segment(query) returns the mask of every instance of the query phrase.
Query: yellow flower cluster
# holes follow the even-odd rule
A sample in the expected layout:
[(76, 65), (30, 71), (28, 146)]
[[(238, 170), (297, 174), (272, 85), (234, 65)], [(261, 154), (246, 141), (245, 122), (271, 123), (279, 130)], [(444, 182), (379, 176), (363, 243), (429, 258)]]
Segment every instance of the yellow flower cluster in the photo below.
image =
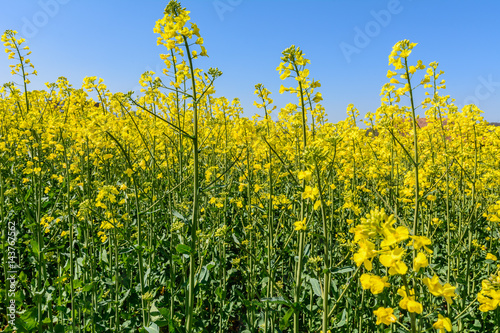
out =
[(494, 311), (497, 309), (500, 303), (500, 274), (496, 274), (491, 276), (491, 277), (482, 281), (481, 284), (482, 289), (478, 294), (478, 300), (480, 304), (479, 310), (483, 312)]
[[(190, 19), (189, 14), (190, 12), (180, 6), (179, 2), (171, 1), (167, 6), (164, 13), (164, 17), (156, 22), (154, 32), (160, 34), (157, 41), (157, 44), (166, 46), (168, 50), (173, 50), (183, 56), (183, 49), (178, 46), (187, 44), (187, 39), (191, 39), (193, 35), (197, 37), (195, 44), (200, 45), (201, 51), (199, 55), (202, 56), (207, 56), (206, 50), (203, 46), (203, 38), (200, 36), (199, 29), (195, 23), (192, 23), (190, 28), (186, 26)], [(170, 67), (169, 55), (161, 55), (162, 58), (168, 67)], [(193, 50), (193, 57), (197, 58), (197, 52)]]
[(500, 201), (497, 201), (495, 204), (488, 207), (488, 213), (484, 213), (484, 215), (489, 221), (498, 223), (500, 226)]
[(404, 59), (408, 58), (411, 53), (412, 49), (418, 44), (416, 43), (412, 43), (408, 40), (403, 40), (398, 42), (393, 46), (393, 48), (391, 53), (389, 56), (389, 65), (393, 65), (394, 66), (396, 70), (404, 68), (403, 64), (400, 59)]
[(373, 312), (374, 314), (377, 318), (376, 324), (378, 325), (382, 323), (386, 325), (389, 325), (395, 322), (396, 322), (397, 318), (394, 314), (394, 309), (390, 308), (379, 307), (378, 309)]
[[(353, 258), (358, 267), (363, 263), (367, 270), (372, 270), (372, 262), (375, 257), (379, 256), (379, 260), (381, 264), (389, 269), (388, 271), (390, 275), (402, 275), (406, 273), (408, 268), (404, 261), (406, 250), (400, 244), (409, 238), (409, 231), (407, 227), (403, 226), (394, 227), (395, 222), (394, 215), (388, 216), (383, 209), (374, 209), (365, 218), (361, 218), (361, 223), (355, 227), (351, 228), (349, 232), (354, 234), (354, 241), (359, 247), (358, 251), (354, 254)], [(425, 261), (422, 255), (418, 258), (417, 270), (424, 265)], [(419, 247), (410, 242), (409, 245), (413, 245), (414, 249), (418, 249)], [(422, 238), (411, 236), (418, 240)]]
[[(373, 260), (378, 256), (379, 262), (386, 268), (389, 275), (401, 275), (404, 285), (396, 291), (402, 298), (399, 302), (399, 307), (411, 313), (421, 314), (424, 310), (422, 303), (418, 301), (414, 289), (408, 289), (407, 280), (408, 267), (405, 262), (406, 253), (416, 253), (413, 262), (413, 276), (417, 276), (421, 268), (426, 268), (429, 264), (425, 251), (429, 254), (433, 252), (427, 246), (431, 245), (431, 240), (424, 236), (410, 236), (410, 230), (404, 226), (394, 227), (396, 221), (393, 215), (388, 216), (383, 209), (378, 208), (370, 211), (365, 218), (361, 218), (361, 223), (349, 230), (354, 234), (354, 242), (358, 245), (358, 249), (352, 258), (358, 267), (362, 265), (370, 272), (373, 268)], [(444, 297), (448, 303), (452, 305), (452, 297), (456, 297), (455, 288), (448, 283), (443, 285), (439, 282), (439, 278), (435, 275), (432, 279), (426, 277), (422, 279), (423, 284), (427, 286), (430, 293), (437, 297)], [(373, 295), (382, 293), (386, 287), (390, 287), (387, 276), (382, 277), (369, 273), (361, 274), (360, 281), (363, 289), (369, 289)], [(389, 324), (394, 322), (395, 318), (391, 308), (381, 308), (373, 312), (377, 317), (377, 323)], [(433, 327), (447, 329), (448, 327), (449, 319), (440, 317)]]
[[(309, 69), (305, 68), (307, 64), (310, 64), (310, 60), (305, 57), (303, 51), (298, 47), (293, 45), (282, 52), (281, 62), (276, 69), (280, 75), (280, 79), (284, 80), (289, 77), (295, 78), (298, 83), (298, 87), (286, 87), (281, 85), (279, 92), (281, 94), (288, 92), (294, 94), (299, 98), (304, 109), (311, 113), (313, 117), (313, 121), (321, 121), (324, 116), (324, 109), (320, 104), (316, 104), (313, 108), (313, 103), (318, 103), (323, 99), (322, 94), (318, 92), (314, 93), (315, 88), (321, 87), (320, 81), (309, 80)], [(291, 104), (289, 110), (295, 108)], [(300, 120), (296, 119), (297, 124)]]
[(408, 291), (407, 292), (406, 287), (403, 286), (397, 290), (397, 293), (404, 299), (400, 300), (399, 305), (402, 309), (406, 310), (411, 313), (416, 313), (420, 314), (423, 312), (423, 308), (422, 304), (415, 300), (415, 291), (412, 289)]
[(451, 286), (449, 283), (441, 284), (437, 275), (435, 275), (431, 278), (424, 278), (423, 283), (427, 286), (430, 293), (437, 297), (444, 297), (448, 304), (453, 304), (452, 297), (457, 297), (455, 291), (456, 287)]
[(304, 218), (303, 220), (298, 221), (294, 223), (295, 229), (297, 231), (305, 231), (307, 230), (306, 219), (308, 218)]
[(383, 291), (385, 287), (390, 287), (390, 283), (386, 282), (388, 281), (388, 277), (387, 276), (383, 277), (380, 277), (376, 275), (370, 274), (362, 274), (360, 278), (361, 285), (364, 290), (369, 289), (373, 295), (379, 294)]
[[(24, 80), (25, 85), (30, 83), (30, 80), (28, 78), (29, 75), (37, 75), (37, 72), (34, 68), (34, 66), (31, 62), (31, 60), (25, 57), (31, 54), (28, 46), (21, 47), (26, 40), (23, 38), (16, 39), (17, 31), (13, 30), (6, 30), (4, 34), (1, 36), (1, 40), (4, 44), (5, 48), (5, 51), (8, 55), (8, 59), (17, 59), (18, 63), (15, 65), (10, 65), (12, 75), (20, 75)], [(28, 67), (32, 69), (31, 73), (28, 71)]]

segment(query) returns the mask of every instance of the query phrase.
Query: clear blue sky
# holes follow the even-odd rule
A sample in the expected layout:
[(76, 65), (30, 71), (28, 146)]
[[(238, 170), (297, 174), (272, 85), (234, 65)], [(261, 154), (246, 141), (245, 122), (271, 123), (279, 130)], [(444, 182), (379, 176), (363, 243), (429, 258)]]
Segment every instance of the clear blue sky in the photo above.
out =
[[(191, 12), (192, 21), (198, 24), (210, 58), (196, 63), (201, 68), (218, 67), (224, 74), (216, 83), (217, 95), (240, 99), (248, 117), (260, 111), (253, 106), (255, 83), (262, 83), (270, 90), (278, 108), (297, 100), (291, 95), (278, 93), (281, 81), (276, 70), (282, 51), (293, 44), (300, 47), (311, 61), (310, 75), (322, 83), (321, 91), (329, 120), (334, 122), (344, 119), (347, 105), (352, 102), (361, 112), (374, 111), (380, 104), (379, 95), (382, 85), (387, 82), (388, 56), (394, 43), (404, 38), (418, 43), (412, 54), (412, 60), (422, 59), (425, 64), (437, 60), (447, 82), (447, 94), (456, 99), (457, 106), (475, 102), (485, 113), (485, 118), (490, 121), (500, 121), (500, 0), (476, 1), (384, 0), (378, 1), (219, 0), (187, 0), (180, 3)], [(158, 55), (165, 50), (156, 45), (156, 36), (153, 32), (154, 22), (162, 16), (167, 0), (120, 1), (116, 0), (26, 0), (20, 1), (0, 0), (0, 30), (14, 29), (26, 38), (33, 53), (31, 59), (39, 74), (32, 82), (31, 89), (42, 89), (45, 82), (55, 82), (59, 76), (66, 76), (74, 87), (80, 87), (84, 76), (101, 76), (112, 92), (138, 90), (138, 81), (141, 73), (150, 69), (161, 75), (162, 63)], [(0, 57), (0, 83), (12, 81), (6, 54)]]

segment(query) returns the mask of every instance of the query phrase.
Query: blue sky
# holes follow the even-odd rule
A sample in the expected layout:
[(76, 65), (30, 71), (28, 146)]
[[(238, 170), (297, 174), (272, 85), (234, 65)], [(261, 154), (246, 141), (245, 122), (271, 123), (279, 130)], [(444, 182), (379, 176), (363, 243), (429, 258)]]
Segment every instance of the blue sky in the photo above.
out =
[[(283, 50), (293, 44), (300, 47), (311, 62), (309, 75), (322, 83), (323, 102), (330, 121), (336, 122), (345, 118), (347, 105), (352, 102), (361, 112), (374, 111), (380, 104), (380, 89), (387, 80), (388, 56), (394, 44), (403, 38), (418, 43), (409, 60), (416, 62), (419, 58), (426, 64), (437, 60), (447, 82), (446, 93), (456, 100), (458, 107), (475, 102), (484, 112), (485, 119), (500, 122), (500, 36), (500, 1), (448, 1), (406, 0), (360, 1), (314, 0), (187, 0), (180, 3), (191, 12), (192, 21), (198, 24), (210, 58), (198, 61), (196, 65), (201, 68), (218, 67), (224, 74), (216, 83), (217, 95), (240, 99), (246, 115), (250, 117), (260, 111), (253, 106), (255, 84), (262, 83), (270, 90), (278, 108), (296, 100), (295, 96), (287, 94), (279, 95), (278, 90), (282, 83), (276, 70)], [(154, 22), (162, 16), (167, 0), (120, 1), (114, 0), (26, 0), (20, 1), (0, 0), (0, 30), (13, 29), (24, 35), (33, 53), (30, 57), (38, 72), (38, 77), (32, 80), (31, 89), (43, 89), (44, 82), (55, 82), (59, 76), (66, 76), (74, 87), (80, 87), (84, 76), (101, 76), (112, 92), (138, 90), (138, 81), (141, 73), (151, 69), (160, 74), (163, 64), (158, 55), (166, 50), (156, 44), (156, 36), (153, 32)], [(6, 54), (0, 57), (0, 83), (12, 81)], [(291, 80), (285, 86), (295, 85)]]

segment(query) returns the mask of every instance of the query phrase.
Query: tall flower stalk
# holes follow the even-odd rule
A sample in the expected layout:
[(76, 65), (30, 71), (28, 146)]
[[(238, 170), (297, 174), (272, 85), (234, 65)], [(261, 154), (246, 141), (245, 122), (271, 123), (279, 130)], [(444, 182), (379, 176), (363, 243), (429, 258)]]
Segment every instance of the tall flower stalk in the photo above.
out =
[[(193, 60), (201, 56), (207, 56), (197, 25), (192, 22), (190, 28), (186, 25), (190, 19), (189, 12), (176, 1), (171, 0), (165, 10), (165, 16), (156, 22), (155, 32), (159, 34), (158, 44), (162, 44), (182, 57), (187, 58), (188, 63), (184, 60), (176, 66), (175, 81), (170, 85), (174, 88), (163, 86), (163, 87), (191, 100), (192, 116), (192, 132), (188, 134), (184, 132), (191, 139), (193, 155), (193, 167), (192, 207), (190, 228), (189, 261), (188, 291), (186, 309), (186, 329), (188, 333), (192, 332), (194, 326), (195, 286), (195, 275), (197, 268), (197, 234), (199, 225), (200, 201), (200, 152), (199, 129), (199, 103), (211, 89), (212, 82), (223, 73), (215, 69), (208, 70), (209, 80), (207, 86), (200, 85), (198, 70), (194, 67)], [(198, 37), (194, 44), (199, 46), (200, 51), (191, 49), (192, 45), (190, 41), (194, 36)], [(186, 90), (182, 91), (179, 87), (190, 80), (190, 91)], [(166, 73), (171, 65), (167, 55), (161, 55), (167, 66)], [(177, 130), (181, 129), (170, 123)], [(198, 91), (201, 87), (202, 91)]]
[[(316, 81), (309, 81), (309, 70), (305, 67), (311, 61), (305, 58), (303, 52), (298, 48), (293, 45), (282, 52), (281, 62), (277, 68), (282, 80), (292, 77), (298, 82), (298, 86), (286, 88), (282, 85), (280, 89), (280, 93), (287, 91), (291, 93), (295, 93), (299, 98), (300, 113), (295, 114), (300, 117), (294, 120), (296, 126), (301, 128), (302, 143), (301, 147), (297, 147), (299, 155), (303, 155), (297, 167), (303, 170), (306, 168), (304, 161), (307, 150), (308, 136), (308, 125), (307, 121), (308, 113), (308, 109), (306, 106), (306, 98), (312, 94), (314, 89), (321, 85)], [(294, 333), (299, 332), (300, 328), (299, 319), (301, 314), (300, 307), (300, 299), (302, 288), (302, 279), (304, 248), (306, 235), (305, 230), (307, 229), (306, 222), (311, 217), (307, 215), (306, 199), (307, 195), (306, 188), (306, 179), (302, 179), (301, 190), (299, 221), (295, 223), (295, 230), (298, 231), (298, 242), (297, 246), (298, 250), (297, 254), (298, 258), (295, 270), (294, 315), (293, 326)], [(313, 99), (316, 103), (321, 100), (321, 94), (317, 93)]]

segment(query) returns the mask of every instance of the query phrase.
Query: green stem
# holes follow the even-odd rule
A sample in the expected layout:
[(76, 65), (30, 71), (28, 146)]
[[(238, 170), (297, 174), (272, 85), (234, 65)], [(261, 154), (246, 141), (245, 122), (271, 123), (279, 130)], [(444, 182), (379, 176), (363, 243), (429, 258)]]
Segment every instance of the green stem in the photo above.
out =
[(408, 63), (405, 57), (405, 66), (407, 82), (409, 87), (410, 101), (411, 102), (412, 116), (414, 151), (414, 163), (415, 171), (414, 169), (415, 189), (415, 197), (414, 214), (413, 231), (413, 235), (416, 235), (418, 221), (419, 205), (419, 161), (418, 146), (417, 127), (417, 123), (415, 111), (414, 101), (409, 71), (408, 67)]
[(70, 185), (69, 162), (67, 154), (66, 145), (64, 143), (64, 156), (66, 167), (65, 169), (66, 187), (67, 202), (66, 203), (67, 215), (69, 226), (69, 234), (70, 266), (70, 276), (69, 280), (70, 284), (70, 292), (71, 314), (72, 329), (75, 333), (75, 318), (74, 295), (74, 287), (73, 282), (74, 278), (74, 260), (73, 262), (74, 253), (73, 242), (74, 238), (73, 225), (73, 221), (71, 211), (71, 202)]
[[(296, 268), (295, 294), (294, 295), (294, 307), (298, 307), (299, 305), (300, 296), (302, 280), (301, 280), (303, 261), (304, 242), (305, 234), (304, 230), (300, 230), (299, 235), (298, 260)], [(295, 308), (294, 315), (294, 333), (299, 333), (299, 321), (300, 313), (299, 309)]]
[(193, 208), (191, 226), (191, 249), (189, 267), (189, 278), (188, 301), (188, 305), (186, 317), (186, 329), (188, 333), (192, 332), (193, 327), (194, 289), (194, 282), (196, 258), (197, 251), (196, 247), (197, 241), (198, 219), (199, 211), (199, 165), (198, 120), (197, 95), (195, 77), (194, 68), (187, 38), (184, 35), (184, 43), (189, 62), (189, 65), (191, 77), (193, 105), (193, 132), (192, 136), (193, 152), (194, 161), (193, 162), (194, 173), (193, 178)]

